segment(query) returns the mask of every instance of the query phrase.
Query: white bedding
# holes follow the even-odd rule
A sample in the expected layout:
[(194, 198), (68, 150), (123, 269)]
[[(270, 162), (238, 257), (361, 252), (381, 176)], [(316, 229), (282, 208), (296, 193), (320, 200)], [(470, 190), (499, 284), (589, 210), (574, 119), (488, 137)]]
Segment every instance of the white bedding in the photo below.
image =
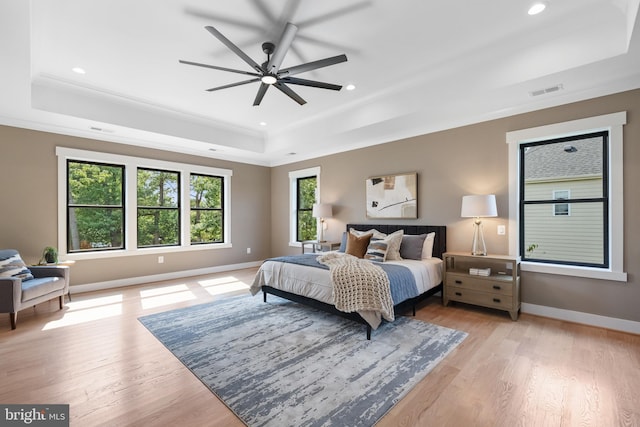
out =
[[(329, 270), (289, 263), (267, 260), (259, 269), (250, 288), (250, 292), (254, 295), (260, 291), (261, 286), (266, 285), (284, 291), (314, 299), (334, 306), (331, 278)], [(415, 260), (385, 261), (385, 264), (397, 264), (409, 268), (413, 275), (419, 292), (421, 294), (441, 283), (442, 279), (442, 260), (438, 258)], [(358, 312), (375, 330), (381, 321), (379, 313), (369, 312)], [(394, 300), (394, 304), (399, 303)]]

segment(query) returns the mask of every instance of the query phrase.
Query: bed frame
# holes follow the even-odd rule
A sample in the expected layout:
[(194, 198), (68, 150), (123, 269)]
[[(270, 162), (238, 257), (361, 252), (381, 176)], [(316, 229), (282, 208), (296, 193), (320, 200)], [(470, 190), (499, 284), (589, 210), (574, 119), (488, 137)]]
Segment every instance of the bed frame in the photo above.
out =
[[(391, 225), (387, 224), (383, 225), (369, 224), (347, 224), (346, 228), (347, 232), (352, 228), (361, 231), (366, 231), (374, 228), (383, 233), (388, 234), (403, 229), (405, 234), (422, 234), (436, 232), (433, 247), (433, 257), (441, 258), (446, 249), (446, 226), (402, 225)], [(263, 296), (264, 302), (267, 302), (267, 295), (271, 294), (343, 317), (366, 325), (366, 330), (367, 340), (371, 339), (372, 327), (357, 313), (348, 313), (337, 310), (335, 306), (306, 297), (284, 291), (268, 286), (262, 286)], [(415, 317), (417, 304), (435, 294), (442, 291), (442, 282), (426, 292), (418, 296), (403, 302), (394, 306), (394, 313), (399, 314), (406, 312), (410, 307)]]

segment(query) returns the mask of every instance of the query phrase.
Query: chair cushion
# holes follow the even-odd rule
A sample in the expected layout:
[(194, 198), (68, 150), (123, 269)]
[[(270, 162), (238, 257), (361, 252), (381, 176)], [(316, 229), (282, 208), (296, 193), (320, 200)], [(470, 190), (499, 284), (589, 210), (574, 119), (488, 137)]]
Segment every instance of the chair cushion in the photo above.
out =
[(58, 277), (46, 277), (42, 278), (35, 278), (31, 280), (25, 281), (22, 284), (22, 303), (30, 300), (64, 288), (65, 284), (65, 279)]
[(0, 250), (0, 277), (13, 277), (22, 279), (24, 281), (33, 279), (34, 277), (30, 270), (29, 270), (17, 251), (13, 249), (7, 249), (3, 250)]

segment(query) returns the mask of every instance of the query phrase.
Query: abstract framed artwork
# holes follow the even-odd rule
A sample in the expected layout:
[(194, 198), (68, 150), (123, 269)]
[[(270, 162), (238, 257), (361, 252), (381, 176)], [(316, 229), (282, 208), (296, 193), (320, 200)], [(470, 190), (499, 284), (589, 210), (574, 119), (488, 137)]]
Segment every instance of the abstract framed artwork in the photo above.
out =
[(407, 173), (401, 174), (371, 177), (366, 180), (366, 214), (367, 218), (407, 219), (417, 218), (417, 173)]

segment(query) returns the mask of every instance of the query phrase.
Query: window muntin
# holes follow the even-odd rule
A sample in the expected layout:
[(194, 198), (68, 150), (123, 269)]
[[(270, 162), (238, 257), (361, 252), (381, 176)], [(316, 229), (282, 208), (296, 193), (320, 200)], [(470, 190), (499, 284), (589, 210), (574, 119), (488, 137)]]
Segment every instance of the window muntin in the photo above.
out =
[(312, 215), (313, 204), (316, 203), (317, 183), (317, 176), (309, 176), (297, 179), (296, 186), (297, 190), (296, 229), (296, 240), (299, 242), (306, 240), (312, 240), (317, 238), (317, 220)]
[(212, 243), (218, 243), (223, 241), (224, 237), (224, 178), (220, 176), (210, 176), (198, 174), (190, 174), (190, 227), (191, 243), (195, 244)]
[(137, 173), (137, 244), (138, 248), (154, 246), (170, 246), (179, 245), (180, 241), (180, 190), (179, 186), (180, 176), (179, 172), (138, 168)]
[(125, 192), (124, 185), (124, 166), (111, 164), (84, 161), (68, 160), (66, 174), (67, 190), (66, 204), (67, 232), (67, 253), (120, 249), (124, 247), (125, 214), (124, 197)]
[[(544, 262), (603, 268), (608, 268), (609, 253), (608, 236), (608, 159), (608, 132), (600, 132), (521, 144), (520, 149), (520, 202), (520, 254), (524, 261)], [(564, 189), (566, 203), (556, 204), (555, 187)], [(553, 213), (566, 211), (566, 214), (548, 215), (550, 209)]]

